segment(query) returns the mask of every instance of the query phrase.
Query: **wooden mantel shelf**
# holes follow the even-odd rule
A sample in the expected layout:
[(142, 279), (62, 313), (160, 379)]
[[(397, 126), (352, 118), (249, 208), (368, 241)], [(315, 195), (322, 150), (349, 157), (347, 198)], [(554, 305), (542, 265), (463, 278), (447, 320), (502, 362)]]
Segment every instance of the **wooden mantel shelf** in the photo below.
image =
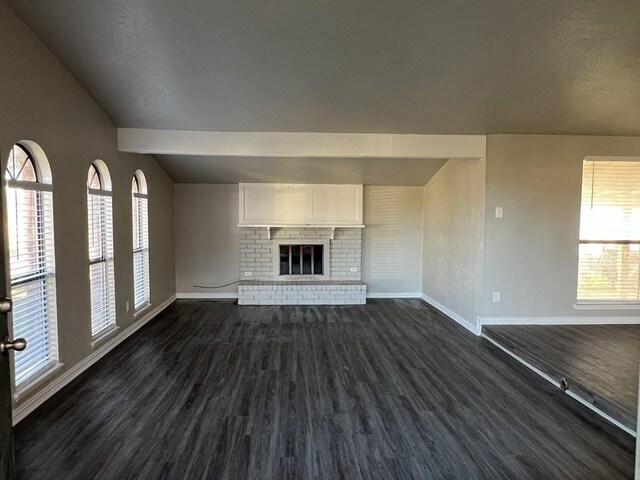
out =
[(362, 224), (327, 225), (323, 224), (238, 224), (238, 228), (264, 228), (267, 230), (268, 238), (271, 239), (271, 228), (302, 228), (325, 229), (330, 229), (330, 239), (334, 241), (335, 228), (357, 228), (362, 229), (366, 226)]

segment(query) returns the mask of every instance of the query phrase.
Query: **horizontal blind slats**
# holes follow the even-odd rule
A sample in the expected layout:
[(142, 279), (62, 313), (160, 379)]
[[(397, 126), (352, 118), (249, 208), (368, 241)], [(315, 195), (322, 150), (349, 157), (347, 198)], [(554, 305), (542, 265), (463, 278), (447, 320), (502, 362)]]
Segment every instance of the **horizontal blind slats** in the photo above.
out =
[(24, 351), (15, 353), (14, 364), (16, 385), (18, 386), (39, 373), (57, 359), (57, 342), (55, 296), (55, 272), (52, 195), (51, 191), (39, 191), (36, 184), (33, 188), (26, 189), (8, 185), (6, 191), (7, 214), (11, 284), (11, 293), (14, 303), (12, 315), (12, 332), (15, 338), (26, 337), (28, 347)]
[(578, 299), (583, 300), (631, 301), (640, 301), (640, 162), (626, 161), (589, 161), (584, 161), (581, 206), (579, 259), (578, 272)]
[(115, 299), (114, 258), (112, 209), (112, 198), (89, 190), (87, 197), (88, 213), (90, 280), (91, 308), (91, 319), (92, 335), (95, 337), (105, 332), (107, 328), (115, 324)]
[(149, 303), (150, 299), (149, 284), (149, 252), (148, 229), (148, 199), (145, 197), (133, 196), (132, 201), (133, 235), (133, 248), (134, 252), (133, 257), (134, 295), (134, 308), (138, 309)]

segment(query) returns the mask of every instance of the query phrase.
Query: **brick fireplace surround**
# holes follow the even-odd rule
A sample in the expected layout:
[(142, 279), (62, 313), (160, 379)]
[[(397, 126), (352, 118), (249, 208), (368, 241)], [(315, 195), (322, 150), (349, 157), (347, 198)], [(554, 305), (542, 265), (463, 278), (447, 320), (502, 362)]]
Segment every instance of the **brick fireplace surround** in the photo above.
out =
[[(240, 279), (238, 301), (239, 305), (277, 305), (352, 304), (366, 304), (366, 286), (361, 280), (362, 259), (361, 254), (361, 244), (362, 230), (358, 228), (336, 228), (331, 239), (332, 229), (320, 227), (271, 228), (270, 231), (263, 227), (240, 227)], [(310, 244), (329, 241), (331, 246), (325, 254), (329, 256), (329, 272), (321, 276), (291, 276), (281, 277), (275, 269), (274, 252), (274, 245), (283, 240), (295, 244)]]

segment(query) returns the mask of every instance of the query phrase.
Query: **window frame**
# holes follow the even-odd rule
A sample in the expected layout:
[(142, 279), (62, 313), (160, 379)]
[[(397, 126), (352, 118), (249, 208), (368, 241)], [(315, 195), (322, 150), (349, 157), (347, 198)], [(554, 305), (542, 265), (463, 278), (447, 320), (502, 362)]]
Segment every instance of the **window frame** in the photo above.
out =
[[(149, 223), (149, 198), (146, 177), (141, 170), (136, 170), (132, 179), (132, 231), (133, 281), (133, 294), (134, 314), (136, 315), (151, 305), (150, 266), (150, 246), (148, 229)], [(143, 277), (145, 291), (142, 292), (143, 298), (141, 302), (137, 302), (138, 295), (136, 278), (140, 273)], [(137, 272), (138, 265), (142, 265), (142, 272)]]
[(594, 157), (588, 156), (582, 159), (581, 168), (581, 180), (578, 223), (578, 243), (576, 278), (576, 301), (574, 305), (576, 309), (610, 309), (633, 310), (640, 309), (640, 299), (583, 298), (579, 297), (580, 289), (580, 261), (581, 263), (580, 248), (583, 245), (637, 245), (640, 249), (640, 238), (636, 239), (617, 239), (613, 240), (595, 239), (583, 239), (581, 230), (583, 219), (582, 213), (583, 203), (582, 199), (584, 194), (583, 190), (584, 182), (585, 170), (589, 162), (596, 162), (600, 161), (609, 162), (634, 162), (640, 164), (640, 158), (634, 157)]
[[(90, 292), (91, 320), (91, 334), (94, 341), (117, 328), (117, 321), (115, 303), (115, 247), (114, 243), (112, 193), (110, 176), (107, 165), (102, 160), (96, 160), (90, 166), (87, 181), (87, 237)], [(93, 302), (98, 303), (93, 296), (94, 288), (92, 270), (93, 266), (103, 264), (103, 279), (105, 283), (101, 289), (105, 298), (102, 299), (102, 313), (107, 319), (100, 328), (96, 328), (96, 307)], [(100, 256), (92, 256), (91, 252), (93, 235), (95, 226), (91, 223), (94, 213), (91, 209), (96, 201), (98, 202), (98, 225), (100, 240)], [(98, 180), (99, 188), (91, 188), (92, 181), (95, 176)]]
[[(27, 324), (29, 330), (38, 329), (47, 333), (39, 333), (37, 339), (45, 338), (43, 346), (35, 352), (41, 351), (42, 347), (46, 349), (42, 359), (35, 357), (30, 361), (31, 365), (22, 372), (18, 372), (16, 355), (23, 355), (22, 351), (13, 354), (11, 360), (13, 385), (17, 396), (39, 381), (53, 370), (60, 366), (56, 288), (55, 243), (55, 230), (53, 206), (53, 187), (49, 165), (45, 154), (36, 143), (28, 141), (22, 141), (13, 145), (10, 155), (15, 155), (14, 149), (18, 148), (26, 155), (27, 159), (15, 177), (10, 171), (8, 162), (4, 172), (4, 178), (7, 196), (5, 207), (9, 208), (9, 196), (14, 191), (23, 191), (34, 192), (34, 225), (36, 225), (35, 242), (36, 255), (33, 269), (25, 273), (14, 276), (11, 253), (12, 241), (10, 231), (8, 242), (9, 259), (8, 266), (10, 294), (14, 300), (14, 308), (10, 315), (9, 325), (12, 336), (21, 336), (22, 332), (16, 330), (16, 319), (20, 308), (15, 288), (33, 285), (42, 297), (42, 309), (35, 314), (43, 320), (42, 324)], [(34, 172), (35, 180), (21, 180), (20, 175), (23, 171), (27, 161), (31, 164)], [(24, 354), (35, 354), (33, 348)], [(36, 316), (30, 310), (29, 317)]]

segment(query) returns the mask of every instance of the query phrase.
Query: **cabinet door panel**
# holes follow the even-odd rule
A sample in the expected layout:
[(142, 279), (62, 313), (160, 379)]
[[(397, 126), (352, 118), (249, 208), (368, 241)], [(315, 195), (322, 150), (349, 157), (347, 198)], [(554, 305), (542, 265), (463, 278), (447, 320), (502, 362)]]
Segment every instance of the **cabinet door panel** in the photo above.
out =
[(313, 187), (313, 202), (312, 217), (314, 222), (322, 223), (349, 224), (359, 224), (363, 222), (359, 212), (361, 205), (362, 191), (360, 186), (356, 185), (321, 185)]
[(362, 224), (362, 185), (317, 185), (295, 184), (240, 184), (240, 224), (277, 225), (300, 224), (333, 225)]

